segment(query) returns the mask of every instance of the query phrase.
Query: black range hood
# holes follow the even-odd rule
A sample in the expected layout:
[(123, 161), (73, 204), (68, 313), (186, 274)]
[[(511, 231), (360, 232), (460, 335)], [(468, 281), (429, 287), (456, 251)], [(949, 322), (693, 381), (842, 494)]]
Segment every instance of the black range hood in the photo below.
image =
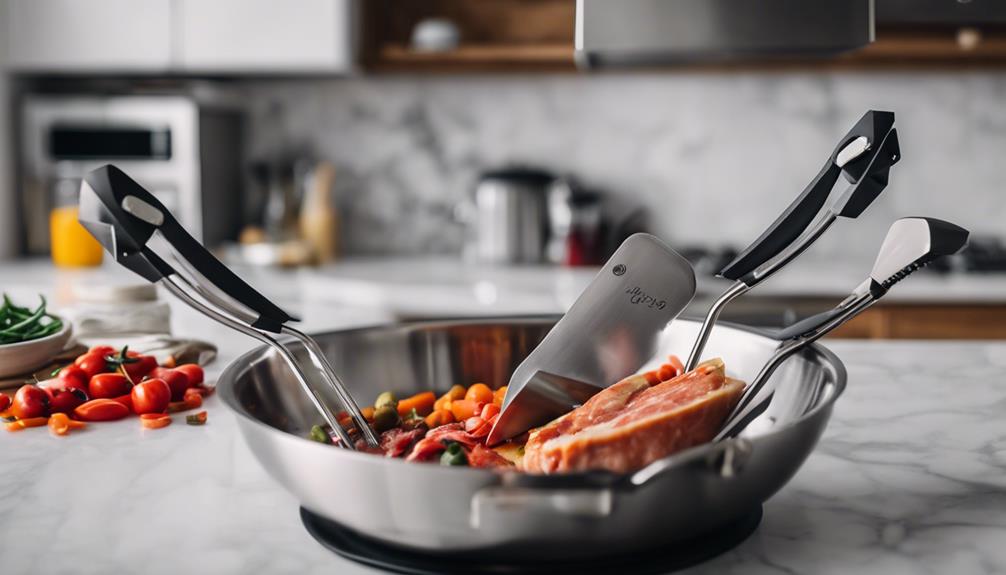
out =
[(577, 62), (581, 67), (654, 65), (695, 61), (717, 61), (769, 57), (825, 56), (858, 49), (874, 40), (874, 0), (577, 0), (575, 40)]

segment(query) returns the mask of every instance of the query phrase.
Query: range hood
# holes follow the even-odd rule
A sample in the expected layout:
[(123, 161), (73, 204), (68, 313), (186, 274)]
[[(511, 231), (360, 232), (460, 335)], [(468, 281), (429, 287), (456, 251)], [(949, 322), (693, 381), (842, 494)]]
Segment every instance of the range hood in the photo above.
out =
[(649, 65), (695, 61), (721, 61), (757, 57), (823, 56), (858, 49), (874, 40), (874, 0), (577, 0), (575, 42), (577, 64), (582, 67)]

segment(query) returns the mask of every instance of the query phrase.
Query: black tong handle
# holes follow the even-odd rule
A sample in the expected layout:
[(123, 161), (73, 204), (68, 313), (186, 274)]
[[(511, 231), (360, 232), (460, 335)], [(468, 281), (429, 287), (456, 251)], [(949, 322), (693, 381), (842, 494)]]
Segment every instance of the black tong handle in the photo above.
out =
[[(734, 281), (743, 278), (780, 253), (803, 233), (821, 211), (840, 175), (844, 175), (851, 185), (836, 205), (835, 212), (838, 216), (855, 218), (874, 200), (887, 185), (889, 169), (900, 157), (896, 132), (893, 128), (894, 113), (870, 110), (866, 113), (842, 139), (816, 177), (771, 225), (736, 258), (721, 270), (720, 276)], [(838, 154), (852, 142), (861, 137), (867, 138), (870, 148), (843, 166), (838, 165)]]
[[(208, 281), (230, 297), (259, 315), (253, 327), (278, 334), (285, 322), (295, 319), (245, 282), (222, 263), (188, 233), (157, 198), (115, 166), (107, 165), (87, 173), (83, 180), (96, 197), (85, 197), (86, 191), (82, 192), (80, 222), (92, 230), (95, 224), (115, 227), (114, 242), (105, 245), (119, 262), (150, 281), (156, 281), (175, 273), (174, 269), (154, 253), (146, 244), (155, 231), (159, 230), (167, 242)], [(127, 211), (124, 203), (128, 197), (136, 198), (155, 211), (144, 211), (142, 218), (136, 210)]]

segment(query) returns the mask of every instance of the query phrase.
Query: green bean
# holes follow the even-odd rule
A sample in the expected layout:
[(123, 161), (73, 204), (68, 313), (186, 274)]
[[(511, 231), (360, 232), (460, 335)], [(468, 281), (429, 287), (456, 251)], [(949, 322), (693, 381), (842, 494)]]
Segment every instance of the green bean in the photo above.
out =
[(14, 343), (36, 339), (54, 334), (61, 330), (63, 326), (62, 320), (56, 316), (47, 312), (47, 301), (41, 294), (39, 307), (33, 310), (15, 305), (8, 295), (3, 293), (3, 302), (0, 306), (0, 344)]

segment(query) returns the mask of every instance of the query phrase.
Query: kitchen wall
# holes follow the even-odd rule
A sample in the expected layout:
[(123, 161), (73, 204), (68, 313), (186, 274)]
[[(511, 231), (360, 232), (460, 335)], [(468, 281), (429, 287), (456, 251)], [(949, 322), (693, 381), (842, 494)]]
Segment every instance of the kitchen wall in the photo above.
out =
[(1006, 200), (1002, 152), (1006, 147), (1006, 73), (948, 72), (751, 73), (694, 73), (471, 77), (386, 77), (256, 82), (245, 86), (253, 113), (249, 148), (257, 156), (285, 147), (306, 146), (339, 167), (337, 190), (345, 214), (346, 247), (352, 253), (456, 252), (463, 240), (462, 227), (452, 220), (452, 206), (470, 191), (480, 169), (516, 162), (545, 166), (576, 174), (591, 183), (637, 199), (652, 209), (656, 232), (676, 245), (691, 243), (747, 243), (813, 178), (837, 141), (868, 107), (896, 111), (904, 160), (894, 168), (886, 195), (854, 225), (843, 223), (813, 249), (820, 254), (846, 254), (870, 260), (891, 219), (904, 215), (932, 214), (951, 219), (980, 233), (1006, 234)]
[[(12, 148), (14, 138), (12, 125), (10, 119), (10, 104), (9, 100), (10, 84), (6, 68), (6, 42), (0, 41), (0, 260), (14, 256), (17, 252), (15, 217), (16, 210), (15, 206), (14, 181), (12, 170), (12, 161), (13, 157)], [(6, 3), (0, 2), (0, 23), (5, 22), (6, 14)]]

